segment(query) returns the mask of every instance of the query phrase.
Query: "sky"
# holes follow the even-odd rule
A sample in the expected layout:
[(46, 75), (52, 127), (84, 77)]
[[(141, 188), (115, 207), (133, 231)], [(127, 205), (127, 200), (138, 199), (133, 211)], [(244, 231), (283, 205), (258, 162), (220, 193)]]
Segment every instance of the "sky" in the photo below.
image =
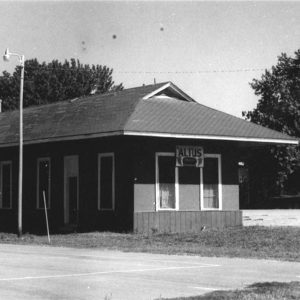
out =
[[(114, 69), (113, 78), (116, 84), (122, 83), (126, 88), (162, 82), (171, 81), (186, 93), (200, 103), (242, 118), (242, 112), (254, 109), (259, 99), (249, 85), (253, 78), (260, 79), (263, 73), (277, 63), (277, 57), (283, 52), (293, 57), (295, 51), (300, 48), (300, 2), (228, 2), (194, 1), (190, 2), (174, 1), (161, 2), (153, 1), (120, 1), (41, 1), (37, 2), (23, 1), (19, 2), (7, 1), (0, 1), (0, 53), (8, 47), (10, 51), (25, 55), (25, 59), (36, 58), (41, 62), (56, 59), (61, 60), (75, 58), (86, 64), (102, 64)], [(18, 61), (13, 59), (8, 63), (0, 60), (0, 72), (7, 70), (12, 73)]]

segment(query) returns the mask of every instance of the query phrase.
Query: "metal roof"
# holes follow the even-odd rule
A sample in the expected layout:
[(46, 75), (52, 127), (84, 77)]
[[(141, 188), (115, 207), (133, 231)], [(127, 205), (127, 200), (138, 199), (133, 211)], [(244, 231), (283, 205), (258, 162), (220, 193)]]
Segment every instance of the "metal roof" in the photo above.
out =
[[(128, 89), (118, 92), (92, 96), (45, 105), (37, 106), (24, 109), (24, 144), (73, 139), (119, 135), (157, 136), (166, 137), (247, 141), (274, 143), (288, 143), (297, 144), (298, 140), (278, 132), (249, 122), (217, 110), (207, 107), (196, 102), (173, 84), (169, 82)], [(18, 133), (19, 115), (18, 111), (0, 113), (0, 147), (18, 144)]]

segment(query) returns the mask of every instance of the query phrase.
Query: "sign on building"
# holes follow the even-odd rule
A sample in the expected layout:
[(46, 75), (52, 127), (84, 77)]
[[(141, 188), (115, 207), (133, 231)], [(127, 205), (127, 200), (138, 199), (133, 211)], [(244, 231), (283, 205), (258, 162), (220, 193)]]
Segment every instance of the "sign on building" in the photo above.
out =
[(184, 166), (199, 167), (203, 167), (204, 163), (203, 154), (203, 147), (195, 146), (176, 146), (176, 166), (180, 167)]

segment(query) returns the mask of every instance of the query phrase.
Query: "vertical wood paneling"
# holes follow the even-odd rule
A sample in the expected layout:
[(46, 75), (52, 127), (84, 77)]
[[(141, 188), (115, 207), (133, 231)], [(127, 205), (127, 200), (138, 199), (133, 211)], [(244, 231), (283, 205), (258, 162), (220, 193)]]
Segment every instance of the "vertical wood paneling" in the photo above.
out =
[(135, 212), (134, 214), (134, 232), (138, 232), (137, 218), (137, 214)]
[(160, 219), (162, 223), (161, 231), (163, 232), (167, 232), (168, 224), (168, 216), (169, 212), (164, 212), (163, 211), (162, 216)]
[(186, 215), (185, 219), (186, 227), (187, 232), (191, 232), (191, 220), (192, 222), (191, 217), (191, 212), (187, 212), (189, 211), (185, 212), (185, 217)]
[(181, 216), (179, 212), (178, 214), (176, 211), (175, 215), (176, 221), (176, 231), (174, 231), (180, 233), (181, 231), (181, 218), (180, 220)]
[(170, 229), (171, 232), (176, 232), (176, 214), (175, 212), (171, 212), (170, 215), (170, 220), (171, 224)]
[(222, 227), (222, 218), (220, 213), (218, 213), (217, 216), (217, 228), (221, 229)]
[(158, 215), (158, 231), (161, 232), (162, 232), (163, 224), (163, 217), (162, 212), (159, 212)]
[(194, 224), (194, 212), (188, 212), (189, 226), (190, 233), (191, 232), (193, 232)]
[(191, 212), (186, 212), (186, 220), (188, 231), (189, 232), (193, 231), (192, 230), (193, 222), (193, 213)]
[(212, 228), (217, 228), (217, 216), (218, 212), (214, 211), (212, 211)]
[(236, 211), (235, 214), (235, 226), (239, 226), (239, 211)]
[(169, 227), (169, 232), (174, 232), (172, 229), (172, 225), (173, 213), (175, 212), (171, 211), (169, 213), (169, 223), (168, 221)]
[(225, 211), (222, 211), (220, 212), (221, 216), (221, 220), (222, 228), (224, 228), (225, 227), (226, 213)]
[(213, 212), (209, 211), (207, 213), (207, 223), (209, 227), (212, 227), (212, 213)]
[(204, 212), (199, 212), (201, 213), (197, 213), (197, 217), (198, 227), (198, 233), (200, 231), (203, 225), (203, 215), (202, 217), (203, 213)]
[(203, 221), (202, 219), (202, 221), (203, 225), (208, 226), (207, 218), (207, 214), (204, 210), (202, 213), (201, 211)]
[(231, 226), (242, 226), (242, 211), (164, 211), (162, 212), (142, 212), (134, 213), (134, 231), (139, 233), (150, 234), (156, 232), (168, 232), (172, 233), (175, 232), (179, 233), (192, 232), (200, 232), (203, 225), (214, 228), (221, 228)]
[(189, 217), (188, 217), (190, 221), (189, 225), (190, 227), (190, 232), (194, 232), (195, 223), (194, 212), (192, 211), (193, 212), (189, 212)]
[(230, 218), (228, 214), (228, 211), (226, 211), (224, 212), (225, 218), (225, 222), (224, 220), (225, 226), (226, 227), (228, 227), (228, 218), (230, 221)]
[(206, 226), (205, 217), (205, 212), (201, 211), (200, 214), (200, 229), (204, 226)]
[(140, 215), (137, 215), (136, 220), (137, 218), (137, 230), (139, 233), (143, 231), (140, 230), (142, 230), (142, 226), (140, 224)]
[(149, 214), (146, 212), (144, 212), (143, 215), (143, 232), (146, 234), (148, 234), (149, 228), (148, 218)]
[(155, 227), (154, 226), (154, 222), (153, 220), (154, 214), (148, 214), (148, 219), (149, 229), (148, 231), (150, 235), (153, 231)]
[(181, 233), (182, 233), (186, 232), (185, 221), (185, 212), (180, 212), (180, 221)]
[(195, 212), (195, 232), (199, 232), (199, 226), (200, 228), (199, 221), (198, 214), (199, 216), (198, 212)]
[(243, 212), (242, 211), (238, 211), (239, 219), (239, 224), (237, 225), (243, 225)]
[(139, 219), (138, 223), (140, 228), (140, 232), (143, 233), (144, 233), (144, 213), (141, 213), (139, 216), (138, 221)]
[(231, 218), (230, 211), (226, 211), (225, 213), (226, 215), (226, 219), (225, 223), (226, 227), (229, 227), (230, 226), (230, 222)]
[(154, 213), (154, 219), (156, 231), (159, 231), (159, 214), (158, 213)]
[(170, 220), (171, 212), (166, 212), (165, 217), (166, 224), (165, 222), (165, 224), (166, 232), (170, 232)]
[(215, 217), (215, 223), (216, 221), (215, 225), (216, 227), (214, 228), (220, 228), (220, 215), (217, 211)]
[(197, 232), (197, 220), (196, 213), (194, 210), (192, 213), (192, 232)]
[(229, 221), (227, 220), (230, 220), (230, 214), (229, 216), (228, 211), (223, 212), (225, 213), (225, 227), (228, 227), (229, 225)]
[(150, 230), (150, 226), (149, 222), (150, 214), (148, 213), (144, 213), (144, 232), (148, 234), (149, 234)]
[(196, 222), (195, 231), (197, 232), (201, 231), (200, 230), (199, 214), (196, 212), (195, 213), (195, 224)]
[(140, 228), (140, 232), (143, 233), (144, 231), (144, 226), (143, 217), (143, 213), (141, 213), (140, 215), (139, 213), (138, 220), (138, 225)]
[(161, 231), (165, 232), (168, 232), (168, 224), (169, 216), (169, 212), (163, 212), (162, 217), (163, 230)]
[(230, 219), (230, 224), (231, 228), (233, 226), (235, 226), (236, 219), (236, 215), (234, 211), (230, 211), (231, 218)]
[(135, 214), (136, 226), (136, 232), (139, 232), (140, 228), (138, 221), (139, 221), (138, 218), (139, 218), (138, 214)]
[(185, 230), (186, 232), (190, 232), (190, 219), (189, 212), (184, 212), (185, 218), (184, 217), (185, 221)]
[(224, 228), (225, 226), (225, 212), (220, 212), (220, 220), (221, 228)]

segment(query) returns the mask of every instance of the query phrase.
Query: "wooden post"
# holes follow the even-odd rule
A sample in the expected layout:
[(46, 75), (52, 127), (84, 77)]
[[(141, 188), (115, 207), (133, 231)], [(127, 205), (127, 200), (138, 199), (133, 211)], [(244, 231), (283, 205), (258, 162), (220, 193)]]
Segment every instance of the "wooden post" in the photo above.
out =
[(47, 212), (46, 199), (45, 192), (43, 189), (43, 197), (44, 203), (45, 215), (46, 221), (47, 231), (49, 245), (51, 243), (50, 238), (49, 230), (48, 219)]

